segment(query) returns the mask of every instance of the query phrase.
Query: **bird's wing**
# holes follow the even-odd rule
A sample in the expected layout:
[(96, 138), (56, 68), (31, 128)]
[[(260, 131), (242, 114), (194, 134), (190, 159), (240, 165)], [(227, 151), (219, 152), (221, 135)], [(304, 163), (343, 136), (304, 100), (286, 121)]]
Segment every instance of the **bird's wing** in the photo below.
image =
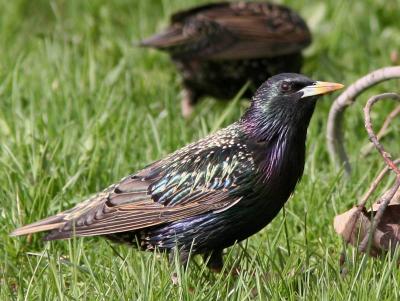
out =
[[(197, 51), (196, 43), (196, 39), (201, 32), (206, 29), (212, 24), (208, 18), (204, 19), (204, 13), (217, 9), (217, 10), (229, 8), (229, 3), (223, 2), (219, 3), (213, 3), (199, 6), (185, 10), (178, 11), (172, 15), (170, 19), (171, 25), (162, 32), (154, 35), (141, 41), (140, 45), (146, 47), (151, 47), (165, 50), (175, 54), (181, 55), (183, 53), (187, 53), (196, 57), (196, 49)], [(195, 49), (191, 49), (193, 46)]]
[(213, 145), (204, 149), (191, 146), (190, 151), (186, 149), (177, 152), (163, 160), (156, 162), (138, 173), (125, 178), (94, 197), (87, 200), (71, 209), (30, 225), (25, 226), (14, 231), (11, 235), (22, 235), (30, 233), (45, 231), (53, 231), (47, 236), (48, 240), (71, 237), (72, 235), (83, 236), (101, 235), (134, 230), (170, 222), (200, 214), (205, 212), (223, 210), (229, 208), (241, 200), (239, 194), (235, 194), (248, 179), (247, 175), (253, 168), (251, 160), (242, 156), (242, 161), (240, 161), (232, 148), (223, 148)]
[[(147, 46), (165, 49), (182, 56), (186, 54), (205, 59), (239, 59), (265, 57), (271, 57), (298, 52), (311, 43), (311, 36), (307, 26), (300, 16), (283, 6), (267, 3), (223, 3), (216, 5), (208, 5), (177, 13), (172, 18), (172, 25), (164, 32), (146, 40)], [(201, 41), (199, 36), (205, 36)]]
[(196, 6), (188, 9), (181, 10), (173, 14), (172, 15), (170, 19), (171, 24), (182, 23), (184, 23), (186, 20), (196, 16), (200, 14), (203, 14), (208, 13), (214, 11), (220, 12), (224, 12), (224, 11), (229, 13), (231, 3), (227, 2), (220, 2), (216, 3), (210, 3), (203, 5)]

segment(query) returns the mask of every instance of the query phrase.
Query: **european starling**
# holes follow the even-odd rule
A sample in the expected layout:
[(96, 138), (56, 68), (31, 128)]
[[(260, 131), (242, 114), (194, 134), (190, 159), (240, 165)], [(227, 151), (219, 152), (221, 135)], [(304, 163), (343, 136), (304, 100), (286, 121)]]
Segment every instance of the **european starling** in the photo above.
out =
[(110, 186), (102, 192), (71, 209), (16, 230), (11, 235), (22, 235), (43, 231), (50, 231), (44, 240), (64, 239), (74, 236), (104, 236), (114, 241), (131, 244), (143, 250), (158, 250), (173, 254), (177, 249), (182, 263), (186, 262), (190, 251), (194, 254), (211, 255), (208, 266), (213, 269), (220, 269), (222, 264), (222, 250), (258, 232), (274, 218), (292, 193), (303, 172), (305, 160), (305, 144), (307, 129), (318, 95), (342, 88), (341, 84), (314, 81), (303, 75), (287, 73), (271, 77), (258, 89), (248, 109), (239, 121), (179, 150)]
[(192, 111), (193, 105), (203, 96), (209, 95), (221, 99), (232, 99), (244, 85), (249, 82), (249, 88), (244, 92), (244, 97), (251, 97), (256, 89), (270, 76), (284, 72), (299, 72), (302, 64), (301, 50), (311, 43), (311, 34), (304, 20), (297, 14), (287, 7), (277, 4), (253, 2), (220, 2), (197, 7), (174, 14), (171, 18), (171, 25), (163, 32), (142, 41), (140, 46), (157, 48), (168, 52), (182, 75), (183, 83), (182, 114), (187, 117)]

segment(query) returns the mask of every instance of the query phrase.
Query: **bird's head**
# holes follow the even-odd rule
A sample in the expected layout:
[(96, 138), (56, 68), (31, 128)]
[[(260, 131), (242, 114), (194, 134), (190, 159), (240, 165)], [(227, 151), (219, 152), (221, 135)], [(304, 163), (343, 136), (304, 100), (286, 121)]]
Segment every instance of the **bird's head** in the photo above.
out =
[(313, 80), (301, 74), (289, 73), (283, 73), (271, 77), (259, 87), (254, 96), (250, 107), (243, 117), (243, 120), (253, 132), (260, 132), (260, 134), (266, 131), (272, 133), (276, 130), (291, 128), (307, 128), (315, 106), (316, 100), (322, 95), (343, 88), (342, 84), (319, 81)]

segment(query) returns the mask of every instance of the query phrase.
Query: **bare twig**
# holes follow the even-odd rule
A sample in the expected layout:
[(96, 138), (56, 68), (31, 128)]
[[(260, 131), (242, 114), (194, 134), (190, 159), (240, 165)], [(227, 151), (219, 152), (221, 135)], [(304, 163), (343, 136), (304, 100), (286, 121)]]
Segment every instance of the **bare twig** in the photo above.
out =
[(359, 250), (360, 252), (364, 252), (366, 251), (368, 246), (369, 240), (372, 236), (380, 222), (385, 211), (388, 205), (400, 187), (400, 176), (397, 176), (396, 181), (394, 185), (390, 191), (390, 193), (383, 198), (381, 203), (368, 232), (363, 239), (359, 246)]
[(373, 130), (372, 125), (370, 114), (371, 109), (374, 104), (381, 100), (386, 99), (390, 99), (400, 101), (400, 95), (395, 93), (386, 93), (378, 95), (372, 97), (368, 100), (366, 105), (364, 109), (365, 123), (365, 127), (368, 133), (369, 137), (371, 141), (377, 149), (385, 161), (388, 166), (400, 177), (400, 169), (396, 165), (391, 159), (391, 155), (388, 153), (380, 143), (376, 135)]
[[(380, 141), (388, 132), (388, 128), (393, 119), (399, 114), (400, 114), (400, 105), (398, 105), (394, 110), (389, 113), (380, 129), (377, 134), (377, 137)], [(362, 154), (362, 156), (366, 156), (371, 152), (374, 147), (375, 146), (371, 143), (367, 144), (369, 145), (364, 146), (361, 152)]]
[(359, 247), (360, 252), (365, 252), (367, 249), (369, 240), (372, 236), (380, 222), (383, 215), (388, 205), (400, 187), (400, 169), (397, 167), (396, 162), (391, 159), (391, 155), (384, 148), (380, 143), (377, 136), (373, 130), (371, 118), (370, 114), (372, 106), (381, 100), (386, 99), (390, 99), (400, 101), (400, 95), (395, 93), (386, 93), (377, 95), (370, 98), (364, 108), (365, 123), (365, 127), (368, 133), (369, 137), (371, 141), (379, 152), (384, 160), (389, 169), (396, 173), (397, 177), (394, 185), (388, 194), (384, 196), (377, 212), (372, 223), (367, 235), (363, 239)]
[[(358, 207), (365, 208), (365, 205), (367, 201), (372, 194), (376, 189), (379, 184), (390, 169), (389, 166), (386, 165), (381, 171), (372, 183), (367, 191), (363, 196), (358, 204)], [(393, 160), (394, 164), (398, 165), (400, 162), (400, 158)]]
[(400, 66), (394, 67), (387, 67), (380, 69), (374, 71), (358, 80), (347, 88), (334, 102), (330, 109), (327, 127), (327, 143), (331, 158), (338, 165), (344, 164), (345, 170), (348, 174), (351, 172), (351, 167), (344, 146), (342, 128), (343, 116), (345, 109), (353, 103), (358, 95), (367, 89), (381, 82), (386, 80), (400, 77)]
[[(335, 217), (335, 230), (342, 235), (347, 243), (356, 244), (356, 236), (354, 232), (358, 227), (363, 238), (358, 247), (360, 252), (367, 252), (373, 256), (378, 255), (381, 250), (387, 250), (391, 246), (392, 250), (400, 244), (399, 235), (388, 232), (387, 228), (391, 222), (387, 219), (393, 218), (394, 209), (387, 214), (384, 214), (389, 204), (395, 206), (400, 194), (400, 169), (398, 166), (400, 159), (392, 160), (390, 155), (381, 144), (378, 135), (374, 132), (370, 114), (373, 105), (381, 100), (388, 99), (400, 101), (400, 95), (395, 93), (384, 93), (370, 98), (367, 102), (364, 109), (365, 125), (369, 138), (384, 160), (386, 165), (384, 169), (379, 173), (359, 202), (357, 206), (343, 214)], [(365, 209), (366, 203), (386, 175), (390, 170), (396, 174), (396, 180), (390, 190), (384, 193), (374, 205), (369, 213), (371, 215), (376, 212), (374, 218), (368, 217), (368, 213)], [(396, 114), (391, 118), (386, 118), (385, 122), (383, 127), (387, 128)], [(343, 226), (340, 223), (346, 221)], [(393, 222), (397, 224), (397, 220)], [(343, 252), (342, 256), (346, 256)], [(378, 206), (378, 209), (373, 208)]]
[[(346, 243), (349, 243), (354, 231), (355, 231), (356, 226), (357, 222), (359, 219), (362, 212), (365, 208), (366, 204), (368, 200), (372, 194), (376, 189), (390, 169), (389, 166), (386, 165), (380, 172), (378, 175), (371, 184), (367, 191), (365, 193), (361, 198), (357, 206), (357, 209), (353, 214), (351, 218), (352, 224), (349, 226), (350, 230), (347, 238), (345, 239)], [(398, 165), (400, 162), (400, 158), (399, 158), (395, 160), (394, 159), (394, 164)], [(383, 198), (380, 202), (384, 202)]]

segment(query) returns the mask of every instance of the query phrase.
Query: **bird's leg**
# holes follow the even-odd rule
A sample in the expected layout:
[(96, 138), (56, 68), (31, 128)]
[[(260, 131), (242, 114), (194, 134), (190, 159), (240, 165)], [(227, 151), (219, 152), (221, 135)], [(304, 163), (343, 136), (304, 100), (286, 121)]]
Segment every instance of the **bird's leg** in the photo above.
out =
[[(212, 272), (219, 273), (222, 271), (223, 267), (223, 250), (214, 250), (214, 251), (204, 254), (203, 257), (204, 262), (207, 262), (207, 266)], [(239, 268), (235, 268), (230, 272), (225, 272), (226, 275), (230, 275), (235, 277), (239, 275), (240, 274), (240, 270)]]
[[(203, 257), (204, 262), (207, 262), (207, 266), (212, 272), (219, 273), (222, 271), (223, 267), (223, 250), (214, 250), (214, 251), (204, 254)], [(224, 274), (229, 275), (235, 277), (239, 276), (241, 272), (240, 268), (236, 267), (233, 270), (229, 271), (225, 271)]]
[(222, 271), (223, 265), (223, 251), (221, 250), (214, 250), (213, 252), (207, 253), (203, 255), (203, 259), (206, 263), (207, 261), (207, 267), (213, 272), (219, 273)]
[(195, 92), (191, 89), (185, 86), (182, 92), (181, 108), (183, 117), (186, 118), (190, 117), (193, 111), (194, 105), (196, 102), (198, 97), (197, 96)]
[[(189, 257), (189, 253), (184, 251), (180, 251), (175, 248), (169, 253), (168, 258), (168, 259), (170, 266), (174, 266), (176, 260), (178, 260), (179, 265), (185, 267), (186, 267)], [(171, 279), (174, 285), (178, 285), (179, 283), (178, 275), (175, 271), (171, 276)]]

